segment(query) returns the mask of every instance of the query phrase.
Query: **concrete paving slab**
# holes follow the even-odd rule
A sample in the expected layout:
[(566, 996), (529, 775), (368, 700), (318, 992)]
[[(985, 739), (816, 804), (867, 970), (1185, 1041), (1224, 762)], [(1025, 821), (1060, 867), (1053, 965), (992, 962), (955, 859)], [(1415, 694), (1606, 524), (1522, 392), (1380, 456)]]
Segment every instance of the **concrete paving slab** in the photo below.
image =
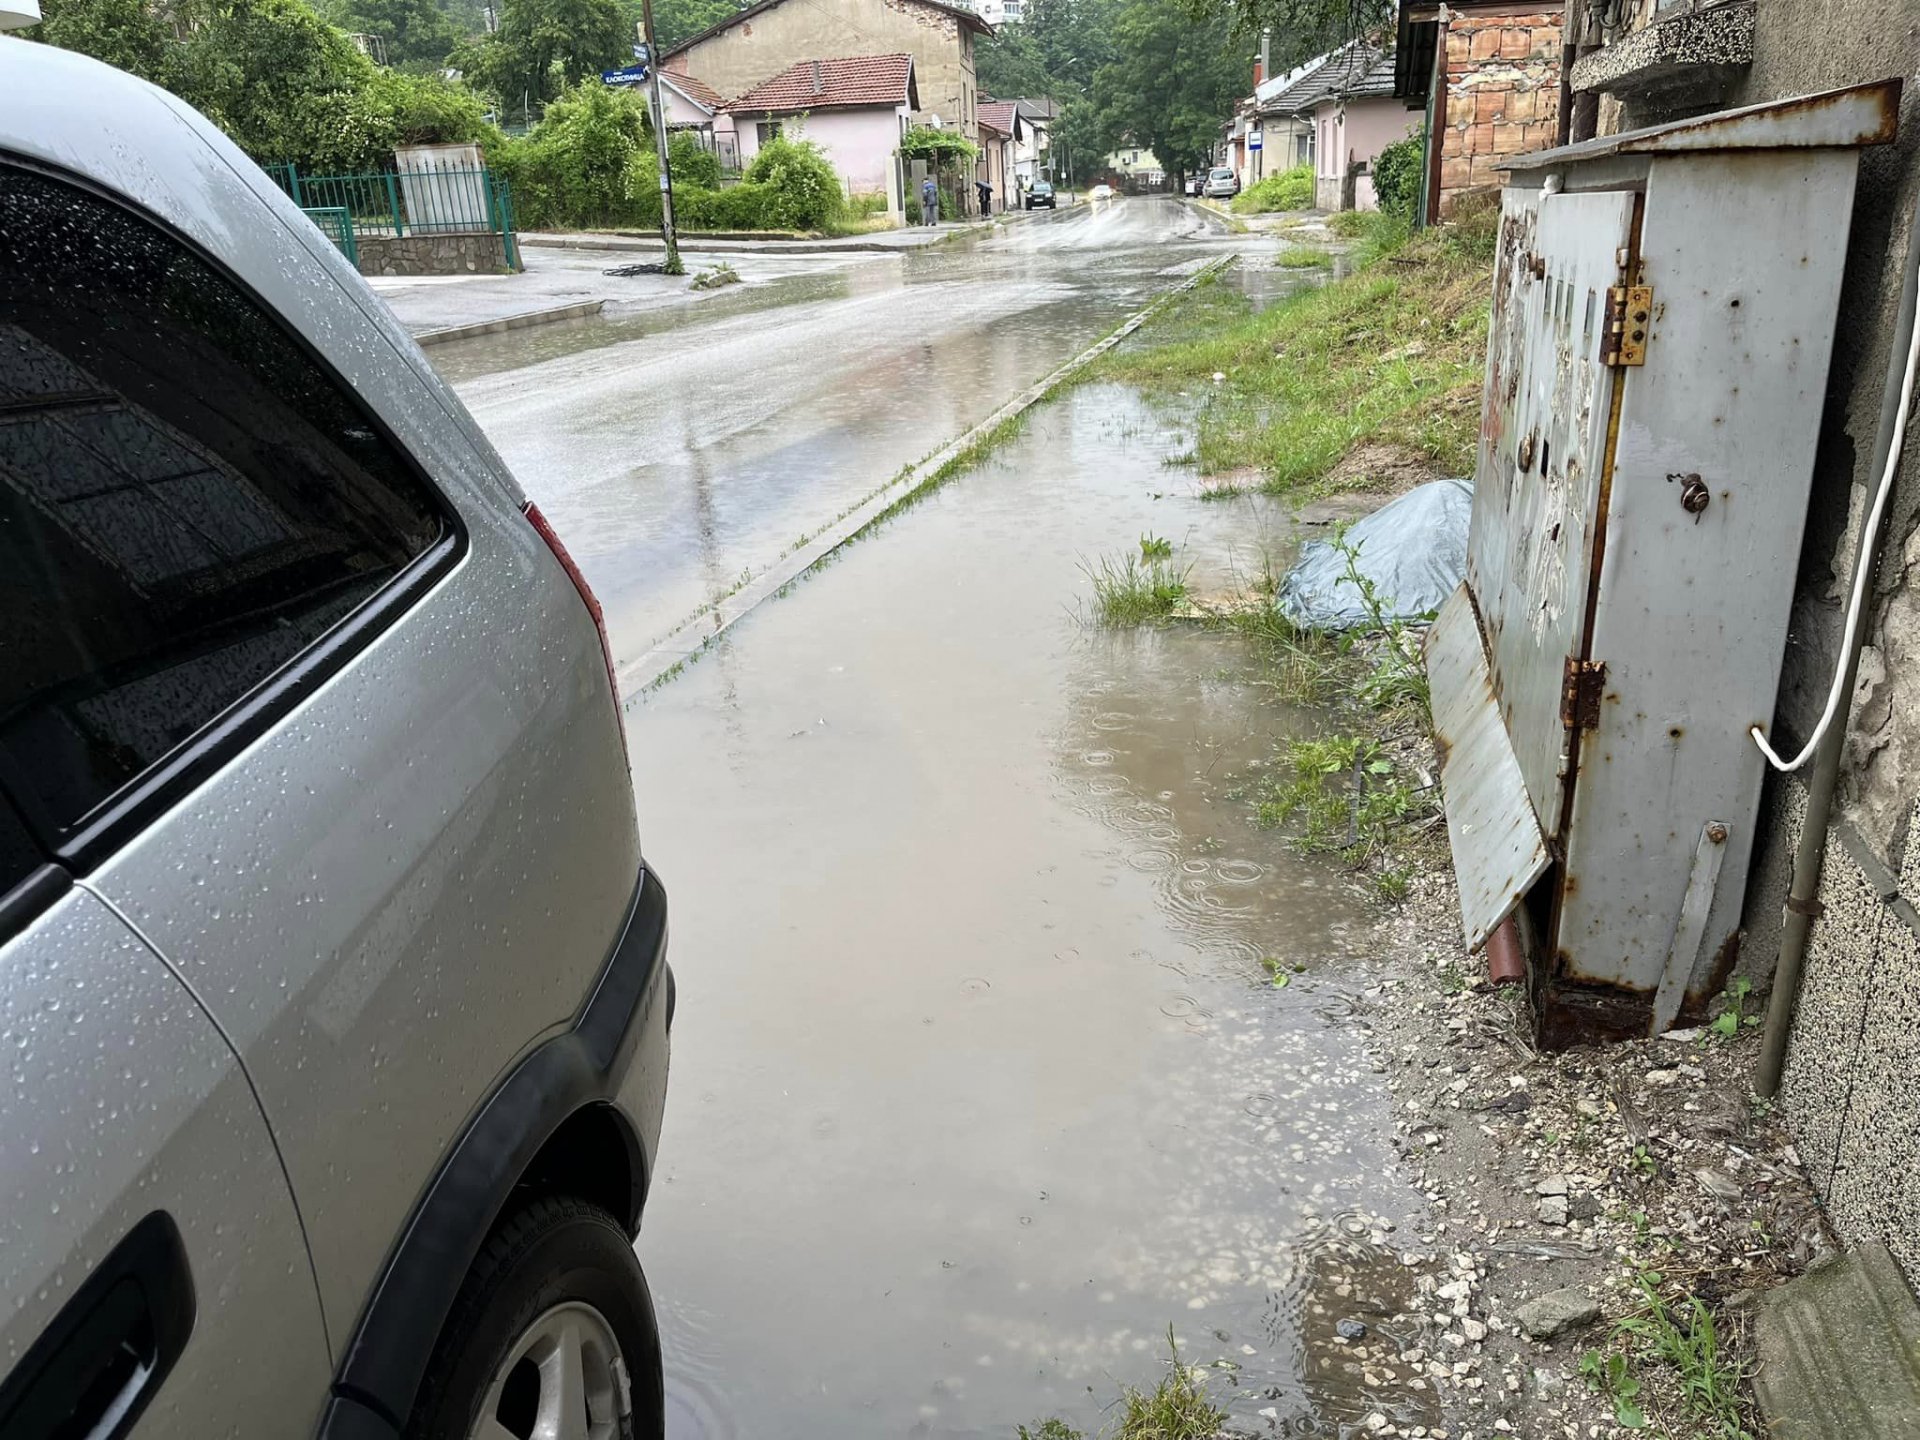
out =
[(1773, 1440), (1910, 1440), (1920, 1423), (1920, 1308), (1899, 1267), (1883, 1244), (1863, 1244), (1839, 1261), (1770, 1292), (1761, 1304), (1758, 1332), (1760, 1365), (1754, 1382)]

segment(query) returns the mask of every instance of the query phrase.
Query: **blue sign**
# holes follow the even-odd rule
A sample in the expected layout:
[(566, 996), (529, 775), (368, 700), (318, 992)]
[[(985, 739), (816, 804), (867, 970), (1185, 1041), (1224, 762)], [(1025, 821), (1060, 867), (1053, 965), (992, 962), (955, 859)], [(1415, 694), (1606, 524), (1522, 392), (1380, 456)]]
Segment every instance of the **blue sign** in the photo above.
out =
[(642, 63), (621, 69), (601, 71), (601, 77), (604, 83), (610, 86), (631, 86), (645, 83), (649, 76), (649, 68)]
[(1263, 149), (1263, 133), (1257, 130), (1248, 132), (1247, 139), (1247, 148), (1252, 151), (1259, 151)]
[(649, 63), (651, 58), (650, 51), (647, 45), (643, 43), (637, 43), (632, 46), (632, 57), (643, 66)]

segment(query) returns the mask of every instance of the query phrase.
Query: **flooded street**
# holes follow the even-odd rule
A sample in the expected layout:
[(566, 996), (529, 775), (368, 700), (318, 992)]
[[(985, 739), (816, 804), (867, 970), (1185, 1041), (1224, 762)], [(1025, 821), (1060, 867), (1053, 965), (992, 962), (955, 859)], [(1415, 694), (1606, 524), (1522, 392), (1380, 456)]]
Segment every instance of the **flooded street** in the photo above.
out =
[(1137, 200), (1025, 219), (991, 235), (899, 256), (820, 257), (816, 271), (740, 288), (688, 308), (523, 331), (439, 348), (434, 355), (505, 458), (563, 533), (602, 599), (622, 655), (637, 653), (747, 572), (751, 574), (1105, 334), (1142, 305), (1235, 243), (1214, 221), (1172, 201)]
[[(1180, 631), (1106, 633), (1085, 623), (1086, 562), (1157, 532), (1187, 546), (1203, 587), (1287, 544), (1285, 519), (1264, 502), (1200, 503), (1163, 461), (1180, 443), (1122, 390), (1091, 386), (1036, 414), (1028, 435), (757, 615), (630, 717), (645, 838), (672, 891), (681, 1005), (664, 1161), (640, 1247), (665, 1318), (674, 1436), (999, 1436), (1054, 1411), (1093, 1425), (1121, 1382), (1152, 1385), (1171, 1323), (1189, 1360), (1230, 1362), (1235, 1417), (1266, 1430), (1262, 1410), (1310, 1428), (1375, 1408), (1354, 1377), (1321, 1371), (1334, 1323), (1355, 1314), (1376, 1325), (1406, 1300), (1381, 1224), (1404, 1221), (1412, 1196), (1396, 1181), (1387, 1101), (1350, 1014), (1367, 978), (1363, 915), (1343, 883), (1256, 830), (1227, 790), (1292, 718), (1233, 678), (1241, 654), (1233, 640)], [(1284, 991), (1264, 984), (1262, 957), (1305, 968)]]
[[(683, 675), (630, 706), (628, 724), (644, 840), (671, 893), (679, 1003), (667, 1128), (640, 1249), (664, 1323), (673, 1440), (997, 1437), (1054, 1413), (1096, 1430), (1122, 1386), (1155, 1384), (1173, 1331), (1188, 1362), (1208, 1364), (1237, 1427), (1262, 1434), (1338, 1435), (1378, 1410), (1421, 1425), (1432, 1392), (1372, 1390), (1333, 1332), (1356, 1319), (1388, 1338), (1416, 1283), (1399, 1256), (1421, 1198), (1400, 1178), (1387, 1087), (1366, 1049), (1369, 913), (1345, 878), (1253, 827), (1236, 789), (1284, 736), (1318, 724), (1250, 682), (1241, 641), (1194, 628), (1110, 632), (1092, 623), (1090, 567), (1165, 536), (1203, 594), (1283, 565), (1297, 539), (1283, 507), (1259, 497), (1203, 502), (1173, 458), (1191, 444), (1183, 424), (1117, 386), (1091, 384), (1031, 413), (1026, 433), (746, 618)], [(1261, 304), (1310, 279), (1269, 265), (1270, 241), (1233, 236), (1173, 201), (1133, 201), (1024, 222), (976, 243), (821, 267), (687, 307), (460, 343), (435, 354), (585, 568), (607, 608), (620, 661), (1223, 252), (1252, 252), (1232, 280)]]

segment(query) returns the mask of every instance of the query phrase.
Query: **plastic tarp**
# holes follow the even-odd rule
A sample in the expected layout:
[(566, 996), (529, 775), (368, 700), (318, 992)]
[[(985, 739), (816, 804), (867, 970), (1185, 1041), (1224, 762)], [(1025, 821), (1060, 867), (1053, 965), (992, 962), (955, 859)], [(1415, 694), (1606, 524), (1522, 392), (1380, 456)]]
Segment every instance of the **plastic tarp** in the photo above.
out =
[[(1432, 617), (1458, 587), (1465, 576), (1473, 484), (1462, 478), (1425, 483), (1349, 527), (1342, 540), (1356, 554), (1353, 568), (1371, 583), (1386, 620), (1417, 621)], [(1332, 541), (1308, 541), (1276, 592), (1275, 603), (1283, 616), (1300, 628), (1338, 632), (1370, 624), (1374, 619), (1359, 588), (1349, 576), (1348, 556)]]

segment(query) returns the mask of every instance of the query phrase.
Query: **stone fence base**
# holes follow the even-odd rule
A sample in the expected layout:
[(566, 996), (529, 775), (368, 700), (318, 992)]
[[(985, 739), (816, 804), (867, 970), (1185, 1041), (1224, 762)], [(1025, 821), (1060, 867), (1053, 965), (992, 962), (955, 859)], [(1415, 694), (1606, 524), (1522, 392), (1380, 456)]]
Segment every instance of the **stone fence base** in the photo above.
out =
[(489, 231), (476, 232), (411, 234), (400, 237), (359, 237), (357, 243), (359, 266), (362, 274), (392, 276), (503, 273), (510, 270), (502, 235)]

